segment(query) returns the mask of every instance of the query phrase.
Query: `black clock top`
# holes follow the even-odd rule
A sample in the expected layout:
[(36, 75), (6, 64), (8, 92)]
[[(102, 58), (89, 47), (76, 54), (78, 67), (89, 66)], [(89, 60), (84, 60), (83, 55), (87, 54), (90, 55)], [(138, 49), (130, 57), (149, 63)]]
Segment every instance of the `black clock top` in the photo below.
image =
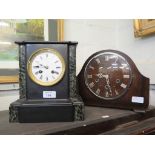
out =
[(31, 44), (67, 44), (74, 45), (78, 44), (78, 42), (70, 41), (58, 41), (60, 42), (54, 41), (16, 41), (15, 43), (20, 45)]

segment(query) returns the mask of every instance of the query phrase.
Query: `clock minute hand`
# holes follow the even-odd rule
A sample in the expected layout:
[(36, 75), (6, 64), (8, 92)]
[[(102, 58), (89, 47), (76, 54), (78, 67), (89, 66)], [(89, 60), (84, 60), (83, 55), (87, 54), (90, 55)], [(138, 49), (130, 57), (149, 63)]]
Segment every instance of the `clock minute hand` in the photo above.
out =
[(107, 85), (111, 94), (112, 94), (112, 91), (110, 85), (109, 78), (107, 76), (106, 81)]
[(41, 64), (39, 64), (40, 66), (46, 69), (50, 68), (47, 66), (45, 66)]
[(100, 73), (99, 74), (95, 74), (100, 78), (105, 78), (106, 80), (107, 85), (111, 94), (112, 94), (112, 91), (110, 85), (109, 79), (109, 75), (107, 74), (103, 75), (105, 74)]
[(100, 74), (101, 77), (106, 79), (106, 82), (110, 92), (112, 95), (112, 91), (110, 86), (109, 75), (107, 74), (103, 75), (105, 74), (100, 73), (101, 75)]
[(109, 75), (104, 75), (102, 76), (106, 78), (106, 82), (109, 88), (110, 92), (113, 92), (111, 90), (109, 78)]

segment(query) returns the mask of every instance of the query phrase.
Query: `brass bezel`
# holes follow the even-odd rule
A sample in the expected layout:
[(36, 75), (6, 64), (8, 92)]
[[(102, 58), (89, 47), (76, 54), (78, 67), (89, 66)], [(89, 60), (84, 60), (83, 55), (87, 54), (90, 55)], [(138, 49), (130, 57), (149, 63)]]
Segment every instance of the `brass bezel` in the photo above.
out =
[[(64, 77), (66, 65), (65, 64), (64, 58), (62, 56), (58, 51), (52, 48), (42, 48), (38, 50), (33, 53), (29, 58), (27, 64), (27, 70), (28, 74), (32, 81), (42, 86), (52, 86), (56, 84)], [(51, 82), (43, 82), (39, 80), (33, 75), (32, 70), (32, 64), (33, 60), (37, 55), (42, 53), (47, 52), (47, 51), (56, 55), (60, 60), (62, 64), (62, 71), (59, 77), (60, 78), (58, 78), (55, 80)]]

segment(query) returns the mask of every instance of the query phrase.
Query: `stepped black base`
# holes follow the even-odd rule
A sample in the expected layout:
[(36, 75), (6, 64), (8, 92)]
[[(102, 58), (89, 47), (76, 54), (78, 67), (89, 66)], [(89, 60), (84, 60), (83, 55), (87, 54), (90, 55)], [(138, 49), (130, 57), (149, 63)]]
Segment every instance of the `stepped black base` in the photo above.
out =
[[(49, 122), (68, 122), (76, 120), (84, 120), (82, 108), (79, 108), (79, 105), (81, 105), (81, 103), (74, 105), (71, 103), (67, 102), (57, 103), (53, 104), (53, 102), (38, 101), (38, 102), (31, 101), (30, 100), (28, 104), (25, 104), (26, 101), (20, 100), (20, 99), (10, 104), (9, 111), (9, 116), (10, 114), (9, 121), (11, 122), (30, 123)], [(79, 116), (80, 116), (81, 113), (81, 117), (76, 117)], [(79, 110), (80, 109), (82, 110)]]

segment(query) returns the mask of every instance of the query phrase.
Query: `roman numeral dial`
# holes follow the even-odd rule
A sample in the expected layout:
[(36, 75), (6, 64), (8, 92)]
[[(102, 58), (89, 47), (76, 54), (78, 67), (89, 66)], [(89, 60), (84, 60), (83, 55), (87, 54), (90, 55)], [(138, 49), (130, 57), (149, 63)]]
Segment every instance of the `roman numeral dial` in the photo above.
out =
[(30, 57), (28, 61), (28, 65), (27, 66), (29, 77), (36, 83), (40, 85), (47, 86), (51, 86), (59, 82), (63, 77), (65, 73), (65, 62), (61, 54), (57, 51), (53, 49), (48, 48), (43, 48), (33, 53)]
[(126, 59), (122, 56), (116, 53), (110, 52), (102, 52), (104, 53), (100, 53), (92, 57), (86, 65), (84, 73), (85, 83), (90, 92), (97, 97), (109, 100), (115, 99), (123, 95), (127, 90), (131, 83), (132, 79), (132, 75), (130, 67)]

